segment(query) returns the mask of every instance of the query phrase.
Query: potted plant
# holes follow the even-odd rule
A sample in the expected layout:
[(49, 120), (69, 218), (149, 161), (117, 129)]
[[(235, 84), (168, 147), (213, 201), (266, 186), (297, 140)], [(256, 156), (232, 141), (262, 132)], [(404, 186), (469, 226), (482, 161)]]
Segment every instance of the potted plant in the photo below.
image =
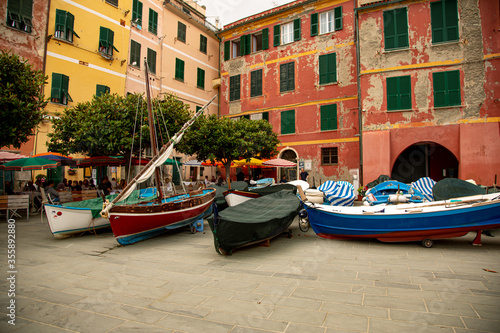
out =
[(357, 200), (359, 201), (363, 201), (362, 200), (366, 193), (366, 188), (363, 186), (362, 186), (358, 188), (358, 196)]

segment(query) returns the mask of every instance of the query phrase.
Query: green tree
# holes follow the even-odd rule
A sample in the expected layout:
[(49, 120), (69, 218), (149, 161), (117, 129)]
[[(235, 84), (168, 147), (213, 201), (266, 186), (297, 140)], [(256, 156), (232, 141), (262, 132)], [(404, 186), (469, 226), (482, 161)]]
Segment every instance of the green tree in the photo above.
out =
[[(78, 153), (89, 156), (114, 155), (122, 155), (128, 158), (131, 154), (137, 156), (150, 146), (150, 141), (147, 111), (147, 104), (142, 95), (138, 94), (130, 94), (126, 97), (115, 94), (104, 94), (99, 97), (94, 96), (92, 101), (79, 103), (74, 107), (65, 109), (64, 114), (58, 114), (59, 119), (54, 119), (53, 132), (48, 134), (50, 141), (47, 146), (49, 150), (65, 154)], [(159, 144), (169, 141), (166, 132), (171, 136), (180, 129), (185, 122), (191, 118), (189, 107), (171, 95), (164, 95), (163, 99), (152, 99), (152, 105), (155, 112), (155, 125)]]
[(195, 122), (190, 130), (185, 135), (177, 147), (178, 150), (188, 155), (194, 155), (197, 159), (201, 161), (209, 159), (213, 162), (218, 161), (222, 162), (226, 170), (226, 179), (229, 179), (230, 166), (232, 161), (242, 158), (250, 159), (251, 157), (260, 156), (260, 158), (269, 158), (277, 154), (277, 146), (280, 142), (270, 123), (265, 120), (254, 121), (243, 118), (237, 121), (231, 119), (226, 117), (222, 118), (218, 118), (214, 115), (206, 117), (201, 117)]
[(47, 83), (47, 77), (44, 76), (42, 71), (32, 69), (32, 67), (27, 61), (14, 54), (9, 51), (2, 50), (0, 56), (0, 115), (1, 119), (0, 126), (0, 147), (12, 145), (17, 148), (28, 141), (33, 134), (34, 130), (43, 119), (45, 113), (44, 109), (48, 100), (45, 99), (42, 90), (43, 85)]

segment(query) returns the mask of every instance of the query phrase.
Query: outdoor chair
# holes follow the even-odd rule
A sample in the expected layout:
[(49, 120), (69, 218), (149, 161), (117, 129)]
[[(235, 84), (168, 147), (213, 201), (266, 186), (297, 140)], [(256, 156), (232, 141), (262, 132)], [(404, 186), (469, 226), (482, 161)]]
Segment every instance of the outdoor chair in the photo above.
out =
[(26, 209), (27, 215), (27, 220), (29, 221), (30, 199), (29, 195), (8, 195), (8, 201), (7, 220), (9, 219), (9, 215), (12, 214), (12, 217), (21, 217), (21, 216), (18, 212), (18, 210)]

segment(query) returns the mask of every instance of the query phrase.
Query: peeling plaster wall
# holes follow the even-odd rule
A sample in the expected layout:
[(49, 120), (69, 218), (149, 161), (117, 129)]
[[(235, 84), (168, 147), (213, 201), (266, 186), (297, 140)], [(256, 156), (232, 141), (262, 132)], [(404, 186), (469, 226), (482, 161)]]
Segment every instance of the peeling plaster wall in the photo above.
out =
[[(459, 28), (459, 41), (433, 45), (430, 12), (430, 1), (405, 1), (360, 11), (360, 33), (361, 97), (363, 108), (363, 145), (364, 175), (372, 177), (379, 174), (378, 170), (390, 170), (395, 160), (404, 148), (421, 141), (431, 141), (445, 146), (458, 158), (460, 165), (459, 176), (474, 173), (476, 181), (488, 178), (494, 171), (490, 168), (499, 163), (490, 150), (499, 148), (493, 143), (481, 157), (483, 176), (473, 171), (479, 167), (473, 160), (476, 155), (474, 145), (465, 144), (463, 140), (473, 140), (473, 135), (464, 135), (462, 130), (473, 123), (492, 122), (498, 126), (500, 113), (499, 75), (498, 70), (500, 50), (499, 33), (500, 24), (499, 13), (499, 5), (496, 1), (478, 0), (458, 0)], [(405, 49), (385, 51), (383, 24), (383, 11), (398, 8), (408, 8), (409, 47)], [(433, 85), (433, 73), (459, 69), (462, 102), (460, 106), (434, 108)], [(411, 75), (412, 109), (401, 111), (387, 111), (386, 78), (404, 75)], [(377, 160), (371, 156), (377, 149), (370, 135), (379, 131), (388, 131), (390, 135), (390, 143), (386, 149), (390, 149), (391, 157), (388, 165), (369, 163)], [(484, 126), (489, 140), (500, 141), (500, 136), (496, 126)]]

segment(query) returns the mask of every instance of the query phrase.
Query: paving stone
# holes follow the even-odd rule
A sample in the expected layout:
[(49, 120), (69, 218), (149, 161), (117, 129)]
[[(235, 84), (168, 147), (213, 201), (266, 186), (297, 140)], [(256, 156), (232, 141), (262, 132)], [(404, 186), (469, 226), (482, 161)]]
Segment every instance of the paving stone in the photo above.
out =
[(366, 306), (345, 304), (343, 303), (337, 303), (325, 302), (321, 308), (321, 310), (333, 314), (331, 315), (339, 314), (343, 314), (356, 315), (368, 317), (376, 317), (384, 319), (389, 319), (389, 309), (385, 308), (372, 307)]
[(399, 297), (382, 296), (372, 295), (365, 295), (363, 302), (363, 305), (377, 307), (395, 309), (411, 310), (418, 311), (427, 311), (423, 300), (419, 299), (415, 299)]
[(306, 324), (318, 326), (322, 326), (327, 314), (317, 311), (309, 311), (302, 309), (291, 308), (285, 307), (277, 307), (268, 319), (279, 320), (287, 322)]
[(228, 332), (232, 329), (234, 325), (230, 325), (218, 322), (215, 322), (207, 320), (202, 320), (170, 314), (158, 322), (157, 325), (167, 328), (184, 332), (195, 333), (203, 332), (220, 333), (224, 333)]
[(428, 312), (432, 313), (445, 314), (460, 315), (470, 317), (477, 317), (476, 313), (470, 304), (457, 302), (445, 302), (433, 300), (425, 300)]
[(196, 318), (202, 318), (208, 315), (211, 311), (210, 309), (198, 308), (181, 305), (179, 304), (160, 301), (156, 301), (147, 308), (151, 309), (179, 315)]
[(471, 330), (478, 330), (482, 332), (492, 332), (499, 333), (500, 321), (495, 320), (489, 320), (473, 318), (463, 318), (464, 321), (467, 328)]
[(368, 318), (364, 316), (353, 315), (341, 314), (335, 314), (329, 313), (326, 318), (324, 325), (330, 328), (349, 330), (359, 331), (363, 332), (367, 331), (368, 327)]
[(391, 309), (390, 316), (392, 320), (425, 323), (435, 325), (439, 325), (455, 327), (464, 327), (464, 325), (460, 317), (461, 316), (444, 315), (432, 313), (422, 312), (407, 311), (394, 309)]
[(324, 333), (326, 329), (325, 327), (316, 326), (304, 325), (305, 324), (290, 323), (287, 328), (286, 327), (285, 333), (305, 333), (303, 332), (312, 333)]
[(77, 310), (69, 307), (40, 301), (36, 301), (28, 304), (17, 309), (16, 316), (27, 319), (49, 324), (54, 322), (60, 319), (75, 313)]
[(273, 312), (274, 306), (268, 304), (256, 302), (248, 302), (233, 300), (228, 300), (212, 297), (198, 307), (202, 308), (209, 309), (217, 311), (223, 311), (231, 313), (235, 313), (248, 315), (256, 317), (262, 317), (266, 318)]
[(119, 308), (109, 311), (108, 315), (115, 317), (139, 322), (147, 324), (153, 324), (155, 323), (167, 315), (165, 312), (156, 311), (154, 310), (137, 307), (126, 305)]
[(244, 314), (237, 314), (219, 311), (214, 311), (209, 314), (205, 319), (209, 320), (223, 323), (231, 325), (235, 325), (239, 326), (280, 332), (284, 331), (288, 324), (288, 323), (284, 321), (268, 319), (258, 316), (254, 316), (251, 314), (246, 315)]
[(361, 304), (364, 295), (344, 292), (340, 292), (324, 290), (313, 289), (305, 288), (298, 288), (292, 293), (292, 297), (309, 299), (321, 301), (330, 301), (335, 300), (335, 302), (353, 304)]
[(438, 333), (454, 333), (454, 329), (451, 327), (438, 326), (434, 325), (430, 325), (426, 323), (415, 323), (403, 321), (388, 320), (376, 318), (370, 318), (370, 333), (390, 333), (413, 332)]
[(174, 330), (163, 328), (156, 326), (148, 325), (141, 323), (129, 321), (124, 323), (107, 332), (108, 333), (137, 333), (141, 332), (154, 333), (173, 333)]
[(91, 333), (95, 333), (106, 332), (114, 328), (124, 322), (124, 320), (107, 316), (102, 315), (91, 312), (83, 311), (79, 311), (53, 323), (53, 325), (63, 328), (75, 331), (84, 333), (88, 332)]

